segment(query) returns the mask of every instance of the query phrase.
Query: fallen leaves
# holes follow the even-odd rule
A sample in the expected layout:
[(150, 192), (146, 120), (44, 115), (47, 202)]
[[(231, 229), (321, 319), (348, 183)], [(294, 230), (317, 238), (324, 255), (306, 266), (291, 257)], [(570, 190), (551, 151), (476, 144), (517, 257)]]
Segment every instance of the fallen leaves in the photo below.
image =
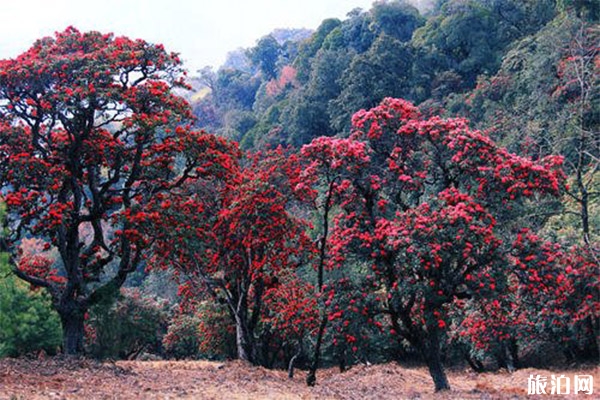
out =
[(528, 369), (520, 370), (512, 374), (505, 372), (476, 374), (468, 370), (451, 370), (448, 374), (453, 391), (439, 395), (434, 395), (432, 381), (425, 367), (403, 367), (393, 363), (370, 366), (355, 366), (343, 374), (332, 368), (319, 371), (318, 384), (310, 389), (304, 384), (305, 374), (300, 371), (293, 380), (287, 379), (287, 371), (269, 370), (238, 361), (222, 362), (196, 361), (135, 361), (99, 362), (87, 359), (65, 358), (51, 358), (42, 360), (22, 359), (0, 359), (0, 399), (22, 398), (33, 399), (222, 399), (427, 399), (480, 399), (484, 398), (505, 399), (525, 398), (527, 394), (527, 379), (530, 374), (550, 375), (563, 373), (572, 379), (574, 375), (594, 375), (594, 382), (600, 382), (600, 368), (593, 367), (564, 371), (551, 371)]

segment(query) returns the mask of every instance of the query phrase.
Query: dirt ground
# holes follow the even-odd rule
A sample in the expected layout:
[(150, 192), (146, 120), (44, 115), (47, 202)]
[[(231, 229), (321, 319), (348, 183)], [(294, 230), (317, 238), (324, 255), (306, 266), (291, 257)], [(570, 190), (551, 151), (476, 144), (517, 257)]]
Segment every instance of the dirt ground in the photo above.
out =
[(355, 366), (345, 373), (330, 369), (319, 371), (317, 386), (310, 388), (304, 384), (306, 372), (298, 370), (293, 380), (288, 379), (286, 372), (269, 370), (244, 364), (240, 362), (174, 361), (121, 361), (114, 363), (104, 363), (83, 359), (45, 359), (41, 360), (5, 359), (0, 361), (0, 399), (229, 399), (448, 399), (515, 399), (527, 397), (527, 381), (530, 374), (546, 376), (565, 374), (573, 380), (574, 375), (593, 375), (595, 387), (594, 395), (535, 396), (539, 398), (583, 399), (600, 398), (600, 367), (593, 367), (554, 371), (531, 369), (524, 369), (511, 374), (505, 372), (476, 374), (468, 370), (452, 370), (447, 373), (453, 390), (442, 394), (433, 394), (431, 378), (424, 367), (408, 368), (393, 364), (366, 366)]

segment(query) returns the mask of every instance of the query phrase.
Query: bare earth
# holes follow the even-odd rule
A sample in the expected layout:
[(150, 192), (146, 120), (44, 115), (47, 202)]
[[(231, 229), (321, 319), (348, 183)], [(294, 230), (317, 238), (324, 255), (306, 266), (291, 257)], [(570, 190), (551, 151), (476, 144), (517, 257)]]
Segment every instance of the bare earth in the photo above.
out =
[(565, 374), (573, 380), (573, 375), (594, 375), (594, 395), (535, 396), (540, 399), (551, 398), (569, 399), (580, 398), (600, 398), (600, 368), (593, 367), (554, 371), (531, 369), (520, 370), (512, 374), (505, 372), (477, 374), (468, 371), (449, 371), (449, 378), (453, 391), (441, 394), (433, 394), (431, 379), (424, 367), (407, 368), (394, 364), (367, 366), (356, 366), (342, 374), (335, 369), (322, 370), (318, 375), (318, 385), (310, 389), (304, 383), (306, 372), (297, 371), (295, 378), (290, 381), (284, 371), (275, 371), (247, 365), (239, 362), (175, 361), (121, 361), (114, 363), (103, 363), (87, 360), (46, 359), (42, 360), (6, 359), (0, 361), (0, 399), (253, 399), (494, 399), (512, 399), (527, 398), (527, 380), (530, 374), (546, 376)]

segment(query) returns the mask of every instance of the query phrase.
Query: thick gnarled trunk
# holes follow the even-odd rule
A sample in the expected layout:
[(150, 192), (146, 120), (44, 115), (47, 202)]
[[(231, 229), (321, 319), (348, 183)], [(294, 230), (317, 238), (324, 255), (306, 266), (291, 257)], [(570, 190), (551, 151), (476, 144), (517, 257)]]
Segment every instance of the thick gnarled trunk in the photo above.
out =
[(82, 310), (72, 310), (69, 312), (59, 312), (63, 333), (63, 352), (68, 355), (81, 355), (84, 351), (84, 320), (85, 312)]
[(430, 326), (427, 333), (426, 337), (422, 338), (417, 338), (413, 344), (418, 349), (425, 361), (435, 386), (435, 391), (437, 392), (445, 390), (450, 390), (450, 386), (442, 363), (440, 349), (440, 345), (439, 330), (435, 327)]
[(428, 338), (427, 343), (422, 351), (429, 371), (434, 383), (436, 392), (444, 390), (449, 390), (450, 386), (442, 364), (439, 345), (439, 339), (437, 331), (430, 333), (431, 336)]

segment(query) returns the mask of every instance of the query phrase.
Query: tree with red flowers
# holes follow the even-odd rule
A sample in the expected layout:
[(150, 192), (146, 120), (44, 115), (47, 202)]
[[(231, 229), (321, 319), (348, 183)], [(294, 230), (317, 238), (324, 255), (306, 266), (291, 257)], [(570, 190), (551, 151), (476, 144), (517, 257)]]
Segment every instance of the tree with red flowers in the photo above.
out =
[(304, 224), (290, 213), (292, 202), (290, 178), (297, 173), (292, 165), (294, 157), (287, 158), (282, 149), (264, 155), (258, 154), (244, 160), (245, 166), (238, 166), (224, 179), (202, 180), (172, 192), (158, 195), (149, 207), (161, 213), (163, 220), (148, 224), (144, 230), (144, 237), (153, 238), (153, 266), (173, 266), (178, 273), (182, 284), (182, 294), (189, 303), (205, 297), (226, 305), (231, 319), (236, 328), (236, 342), (238, 359), (251, 362), (259, 362), (259, 327), (265, 316), (277, 327), (282, 328), (279, 317), (273, 316), (272, 312), (304, 314), (308, 303), (277, 303), (275, 297), (287, 294), (291, 287), (284, 289), (280, 286), (295, 281), (295, 270), (305, 263), (312, 247), (304, 231)]
[(513, 272), (520, 294), (519, 310), (527, 316), (527, 320), (534, 325), (536, 334), (551, 342), (559, 344), (569, 361), (575, 358), (597, 360), (600, 356), (600, 289), (599, 266), (591, 248), (585, 243), (565, 249), (560, 244), (545, 240), (529, 230), (525, 229), (520, 232), (512, 244)]
[[(510, 153), (497, 145), (484, 133), (470, 130), (466, 121), (461, 119), (422, 118), (417, 108), (404, 100), (387, 98), (376, 108), (357, 112), (353, 118), (353, 135), (348, 139), (364, 146), (368, 159), (343, 181), (338, 205), (342, 211), (335, 219), (331, 242), (332, 260), (341, 265), (349, 263), (369, 263), (379, 282), (376, 291), (385, 293), (380, 298), (380, 312), (389, 316), (393, 333), (400, 340), (408, 340), (422, 355), (428, 366), (437, 390), (449, 389), (449, 385), (441, 362), (440, 347), (443, 335), (450, 322), (447, 315), (449, 305), (462, 298), (485, 299), (502, 292), (506, 285), (505, 255), (503, 237), (511, 234), (511, 224), (522, 224), (517, 218), (530, 199), (541, 200), (540, 194), (558, 195), (562, 184), (561, 158), (550, 157), (536, 162)], [(351, 167), (354, 160), (345, 158), (346, 168)]]
[(469, 360), (477, 370), (479, 360), (490, 354), (496, 358), (499, 367), (510, 369), (519, 367), (518, 346), (523, 344), (530, 346), (543, 341), (554, 344), (562, 350), (567, 360), (597, 360), (600, 355), (598, 343), (600, 336), (600, 280), (598, 276), (598, 264), (585, 244), (568, 248), (544, 239), (529, 229), (522, 229), (514, 237), (509, 249), (508, 266), (505, 270), (509, 287), (496, 295), (492, 301), (484, 302), (467, 301), (454, 304), (463, 311), (455, 318), (451, 336), (459, 343), (466, 344), (474, 358)]
[[(0, 61), (0, 179), (3, 199), (7, 207), (7, 234), (2, 245), (12, 252), (15, 274), (34, 286), (46, 288), (62, 321), (65, 354), (77, 354), (83, 351), (84, 317), (90, 306), (106, 296), (114, 295), (130, 273), (138, 268), (151, 239), (140, 235), (138, 226), (148, 221), (161, 221), (161, 215), (146, 210), (146, 204), (160, 194), (195, 180), (218, 176), (228, 168), (224, 154), (231, 152), (231, 146), (223, 140), (190, 129), (188, 123), (192, 116), (187, 102), (172, 93), (172, 89), (185, 87), (180, 61), (176, 54), (166, 52), (162, 46), (96, 32), (82, 33), (70, 26), (63, 32), (39, 40), (27, 51), (16, 58)], [(36, 238), (45, 242), (45, 250), (55, 249), (60, 254), (56, 262), (43, 262), (19, 254), (19, 244), (25, 238)]]
[(317, 299), (315, 295), (315, 288), (309, 283), (299, 278), (296, 274), (288, 273), (280, 276), (276, 284), (265, 290), (263, 318), (264, 331), (269, 335), (270, 347), (270, 352), (276, 354), (281, 352), (287, 365), (289, 378), (293, 378), (296, 360), (304, 355), (304, 340), (317, 329), (318, 321), (318, 314)]
[(369, 160), (364, 143), (348, 139), (327, 137), (319, 137), (303, 147), (300, 152), (300, 161), (304, 166), (299, 176), (300, 181), (295, 187), (295, 193), (307, 208), (316, 221), (315, 231), (318, 236), (315, 242), (317, 254), (315, 261), (315, 268), (317, 272), (317, 284), (318, 296), (321, 300), (320, 304), (321, 320), (318, 328), (313, 358), (306, 381), (309, 386), (313, 386), (316, 382), (316, 372), (319, 366), (324, 334), (329, 321), (335, 320), (331, 316), (339, 311), (331, 308), (332, 299), (336, 294), (336, 290), (330, 290), (326, 297), (324, 291), (329, 281), (325, 279), (325, 270), (337, 266), (331, 259), (331, 234), (330, 223), (334, 212), (334, 208), (339, 201), (339, 192), (350, 182), (346, 179), (359, 171), (361, 166), (367, 164)]

